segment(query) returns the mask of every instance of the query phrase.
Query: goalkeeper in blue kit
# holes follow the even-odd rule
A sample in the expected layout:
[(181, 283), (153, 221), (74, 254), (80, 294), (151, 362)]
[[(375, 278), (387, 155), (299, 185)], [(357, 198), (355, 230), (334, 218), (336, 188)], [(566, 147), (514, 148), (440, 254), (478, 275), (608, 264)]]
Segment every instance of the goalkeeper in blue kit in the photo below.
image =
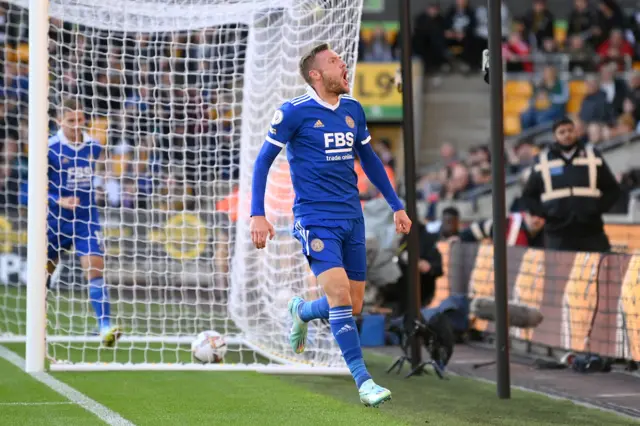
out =
[(289, 340), (295, 353), (303, 353), (306, 343), (308, 322), (315, 319), (328, 319), (334, 336), (356, 383), (362, 403), (375, 407), (391, 398), (391, 391), (375, 384), (365, 366), (354, 316), (362, 311), (366, 273), (365, 230), (354, 165), (356, 153), (368, 178), (381, 192), (395, 213), (394, 217), (397, 233), (410, 233), (411, 223), (388, 178), (382, 163), (372, 149), (364, 111), (358, 101), (348, 95), (349, 87), (346, 64), (327, 44), (321, 44), (300, 60), (300, 72), (308, 85), (307, 93), (285, 103), (275, 111), (268, 134), (255, 164), (252, 186), (251, 224), (250, 228), (253, 244), (259, 249), (264, 248), (268, 238), (273, 238), (275, 230), (265, 217), (264, 201), (267, 179), (271, 165), (285, 144), (295, 196), (293, 211), (295, 223), (293, 233), (302, 245), (302, 250), (326, 296), (314, 301), (306, 301), (296, 296), (287, 305), (294, 321)]
[[(90, 301), (97, 318), (99, 333), (104, 346), (113, 346), (122, 334), (120, 328), (112, 324), (108, 290), (103, 279), (104, 255), (102, 244), (100, 217), (95, 200), (95, 193), (93, 182), (96, 160), (102, 158), (103, 146), (81, 130), (85, 127), (85, 115), (80, 103), (73, 98), (63, 102), (61, 113), (59, 117), (60, 129), (48, 142), (48, 215), (47, 219), (48, 261), (47, 268), (50, 276), (55, 269), (61, 250), (66, 250), (73, 246), (88, 279)], [(22, 193), (27, 194), (26, 187)]]

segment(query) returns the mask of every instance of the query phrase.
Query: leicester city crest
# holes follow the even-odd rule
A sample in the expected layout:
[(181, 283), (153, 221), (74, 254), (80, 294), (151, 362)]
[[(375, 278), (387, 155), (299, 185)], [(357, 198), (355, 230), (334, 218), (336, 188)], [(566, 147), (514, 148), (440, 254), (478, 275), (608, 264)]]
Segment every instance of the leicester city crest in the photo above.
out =
[(355, 127), (355, 123), (353, 119), (349, 116), (346, 116), (345, 120), (347, 125), (351, 128), (353, 129)]
[(311, 241), (311, 244), (310, 244), (313, 251), (318, 252), (322, 251), (324, 248), (324, 244), (322, 240), (316, 238)]

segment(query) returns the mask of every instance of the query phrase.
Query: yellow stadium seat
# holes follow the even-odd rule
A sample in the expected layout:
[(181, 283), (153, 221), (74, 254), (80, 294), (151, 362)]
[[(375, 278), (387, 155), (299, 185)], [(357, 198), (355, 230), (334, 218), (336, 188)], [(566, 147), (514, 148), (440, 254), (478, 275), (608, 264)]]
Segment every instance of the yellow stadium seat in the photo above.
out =
[(569, 82), (569, 88), (570, 96), (567, 107), (567, 112), (571, 114), (577, 113), (579, 110), (583, 100), (586, 95), (587, 88), (585, 81), (581, 80), (577, 80)]
[(128, 153), (118, 153), (113, 155), (112, 155), (110, 160), (113, 176), (118, 177), (122, 177), (127, 170), (127, 166), (130, 162), (131, 158)]
[(369, 28), (362, 28), (360, 32), (360, 37), (363, 42), (367, 43), (371, 41), (373, 36), (373, 31)]
[(89, 128), (89, 135), (93, 138), (100, 142), (102, 145), (106, 145), (109, 124), (108, 119), (104, 117), (95, 117), (91, 122)]
[(559, 47), (564, 45), (567, 38), (567, 29), (564, 27), (555, 27), (554, 30), (554, 38)]
[(506, 115), (504, 119), (504, 132), (506, 136), (513, 136), (518, 135), (521, 131), (521, 124), (519, 115)]
[(29, 49), (28, 44), (22, 43), (17, 46), (8, 44), (4, 45), (5, 53), (5, 57), (8, 62), (17, 63), (28, 63), (29, 57)]
[(4, 45), (4, 50), (5, 58), (7, 62), (16, 62), (17, 56), (17, 51), (15, 47), (9, 44), (5, 44), (7, 45)]
[(574, 114), (579, 112), (582, 102), (582, 101), (584, 97), (582, 96), (574, 96), (569, 99), (569, 101), (567, 105), (567, 112), (570, 114)]
[(524, 81), (511, 80), (506, 82), (505, 93), (507, 99), (514, 97), (524, 97), (528, 98), (532, 96), (533, 92), (533, 88), (530, 82)]
[(578, 81), (571, 81), (569, 84), (569, 88), (570, 96), (577, 95), (585, 95), (587, 91), (586, 84), (585, 82), (581, 80), (576, 80)]
[(633, 63), (633, 70), (637, 70), (636, 71), (640, 70), (640, 61), (637, 61)]
[(28, 44), (24, 43), (23, 43), (21, 44), (20, 44), (17, 51), (18, 61), (21, 63), (25, 63), (25, 64), (29, 62), (29, 48)]
[(529, 106), (529, 99), (524, 97), (512, 97), (506, 99), (504, 106), (504, 111), (505, 115), (518, 115), (526, 110)]
[(385, 34), (386, 41), (391, 45), (392, 45), (395, 43), (398, 36), (398, 31), (394, 29), (390, 30), (387, 30)]

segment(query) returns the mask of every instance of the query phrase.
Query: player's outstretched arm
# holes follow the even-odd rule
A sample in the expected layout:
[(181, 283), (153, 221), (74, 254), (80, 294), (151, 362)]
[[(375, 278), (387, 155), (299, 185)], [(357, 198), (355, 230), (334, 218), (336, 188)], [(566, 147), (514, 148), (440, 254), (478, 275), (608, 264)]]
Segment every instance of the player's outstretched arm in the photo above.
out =
[(403, 203), (401, 202), (392, 186), (383, 164), (369, 143), (359, 146), (358, 152), (363, 170), (371, 182), (383, 195), (394, 212), (394, 219), (396, 226), (397, 233), (409, 233), (411, 226), (411, 221), (408, 217), (404, 209)]
[(272, 239), (275, 235), (274, 227), (266, 220), (264, 202), (269, 169), (285, 144), (293, 137), (297, 127), (297, 119), (290, 103), (286, 103), (276, 110), (270, 124), (270, 127), (261, 150), (255, 162), (252, 185), (251, 220), (250, 229), (253, 244), (259, 249), (266, 247), (267, 236)]
[(282, 148), (271, 142), (266, 141), (263, 145), (254, 165), (254, 170), (252, 183), (251, 216), (250, 230), (253, 244), (259, 249), (265, 248), (267, 237), (272, 238), (275, 234), (274, 227), (266, 220), (264, 203), (268, 174), (271, 166)]

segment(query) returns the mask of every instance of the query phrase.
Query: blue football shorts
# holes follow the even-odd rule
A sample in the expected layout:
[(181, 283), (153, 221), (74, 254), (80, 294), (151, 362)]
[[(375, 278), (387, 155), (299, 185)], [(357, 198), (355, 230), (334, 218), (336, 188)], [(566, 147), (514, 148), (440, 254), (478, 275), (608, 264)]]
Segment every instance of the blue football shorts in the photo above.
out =
[(73, 219), (49, 217), (47, 234), (48, 242), (48, 260), (53, 261), (58, 259), (61, 250), (67, 250), (73, 246), (76, 254), (81, 257), (88, 255), (103, 256), (104, 252), (102, 242), (102, 237), (99, 214), (96, 210), (92, 214), (85, 218), (78, 217)]
[(293, 235), (302, 244), (302, 252), (306, 256), (312, 271), (316, 277), (327, 270), (334, 268), (344, 268), (350, 280), (359, 281), (366, 281), (366, 240), (364, 218), (353, 219), (323, 220), (321, 226), (313, 224), (306, 225), (304, 219), (295, 221)]

